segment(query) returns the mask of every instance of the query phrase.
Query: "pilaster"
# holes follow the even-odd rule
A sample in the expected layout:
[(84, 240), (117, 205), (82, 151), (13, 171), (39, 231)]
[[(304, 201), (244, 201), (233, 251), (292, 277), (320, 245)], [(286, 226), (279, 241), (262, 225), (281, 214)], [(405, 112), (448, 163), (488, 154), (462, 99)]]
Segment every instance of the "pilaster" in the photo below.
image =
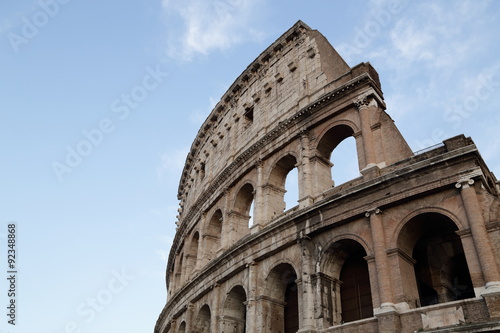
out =
[(391, 278), (386, 251), (385, 235), (381, 210), (379, 208), (366, 212), (365, 216), (369, 218), (372, 235), (372, 239), (374, 252), (375, 262), (380, 299), (380, 308), (373, 312), (380, 312), (391, 311), (395, 309), (395, 306), (393, 302), (393, 295), (391, 283)]
[(480, 207), (475, 189), (472, 185), (474, 184), (474, 179), (465, 179), (456, 183), (456, 188), (461, 189), (461, 195), (464, 206), (477, 253), (482, 272), (486, 283), (484, 293), (493, 292), (500, 292), (500, 276), (498, 267), (496, 263), (495, 259)]

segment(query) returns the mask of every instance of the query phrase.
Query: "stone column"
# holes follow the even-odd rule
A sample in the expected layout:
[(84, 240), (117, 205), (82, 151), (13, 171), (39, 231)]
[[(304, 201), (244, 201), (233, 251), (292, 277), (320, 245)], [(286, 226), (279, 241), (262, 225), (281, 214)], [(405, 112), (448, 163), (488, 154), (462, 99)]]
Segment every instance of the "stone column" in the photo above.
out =
[(315, 308), (314, 306), (315, 313), (316, 325), (318, 329), (325, 328), (339, 324), (341, 321), (340, 308), (341, 310), (341, 301), (339, 295), (340, 287), (342, 282), (323, 273), (317, 272), (313, 277), (313, 286), (315, 286)]
[(314, 250), (314, 246), (310, 240), (306, 237), (305, 237), (300, 240), (300, 249), (302, 253), (301, 258), (302, 259), (301, 266), (302, 272), (297, 272), (298, 277), (296, 282), (299, 292), (299, 314), (303, 314), (299, 319), (300, 328), (299, 332), (307, 331), (315, 328), (314, 315), (314, 291), (311, 279), (311, 277), (314, 272), (314, 258), (312, 254)]
[(474, 181), (472, 178), (456, 183), (456, 188), (461, 189), (461, 196), (469, 223), (469, 225), (475, 245), (481, 267), (486, 284), (486, 292), (495, 290), (496, 291), (500, 291), (500, 276), (486, 228), (482, 213), (474, 187), (473, 188)]
[(233, 240), (231, 238), (231, 222), (229, 216), (230, 206), (230, 202), (229, 198), (231, 193), (227, 187), (224, 191), (225, 203), (224, 202), (223, 220), (221, 238), (221, 246), (218, 254), (222, 253), (222, 252), (228, 248), (233, 244)]
[(298, 168), (299, 174), (299, 209), (304, 208), (313, 204), (313, 195), (312, 191), (313, 181), (313, 176), (311, 171), (310, 158), (310, 149), (309, 136), (307, 131), (302, 131), (300, 135), (301, 151), (301, 164)]
[(365, 215), (370, 218), (370, 223), (374, 253), (380, 299), (380, 311), (389, 310), (394, 310), (395, 308), (393, 301), (391, 278), (386, 251), (385, 237), (382, 217), (380, 208), (372, 211), (368, 211)]
[(192, 332), (194, 327), (194, 322), (193, 324), (194, 318), (194, 307), (193, 303), (189, 303), (187, 306), (186, 315), (186, 333)]
[(257, 332), (257, 324), (255, 318), (257, 318), (259, 315), (257, 311), (256, 300), (258, 293), (258, 266), (254, 261), (247, 266), (248, 271), (247, 298), (247, 322), (246, 324), (247, 332)]
[(199, 225), (201, 226), (199, 234), (198, 254), (198, 258), (196, 266), (196, 268), (204, 267), (209, 261), (211, 259), (207, 257), (208, 251), (204, 250), (208, 248), (209, 248), (208, 245), (209, 241), (207, 239), (207, 218), (206, 213), (202, 213), (200, 218)]
[(285, 202), (282, 200), (286, 192), (284, 189), (271, 184), (266, 184), (263, 188), (263, 195), (265, 203), (263, 211), (264, 219), (264, 224), (266, 224), (272, 219), (280, 215), (284, 212), (285, 208)]
[(253, 233), (259, 231), (264, 224), (264, 213), (263, 215), (265, 204), (263, 186), (264, 188), (263, 171), (263, 162), (260, 158), (256, 163), (257, 175), (257, 181), (254, 200), (253, 224), (251, 232)]
[(355, 102), (356, 107), (358, 108), (360, 120), (362, 134), (364, 151), (366, 164), (363, 169), (366, 169), (376, 165), (377, 164), (374, 144), (374, 140), (371, 127), (371, 113), (377, 110), (377, 102), (372, 98), (365, 97), (360, 99)]
[(219, 320), (221, 314), (220, 311), (221, 307), (220, 300), (220, 286), (217, 284), (215, 284), (212, 289), (212, 294), (213, 296), (211, 306), (212, 304), (211, 311), (211, 332), (218, 332), (218, 328), (220, 327)]
[(483, 274), (474, 242), (470, 228), (468, 229), (456, 231), (456, 233), (461, 239), (462, 246), (464, 251), (469, 272), (476, 295), (478, 295), (481, 293), (481, 289), (485, 286), (486, 282), (485, 283)]
[(169, 333), (171, 332), (173, 333), (177, 333), (178, 329), (177, 325), (177, 321), (176, 319), (172, 319), (171, 321), (171, 325), (170, 328)]

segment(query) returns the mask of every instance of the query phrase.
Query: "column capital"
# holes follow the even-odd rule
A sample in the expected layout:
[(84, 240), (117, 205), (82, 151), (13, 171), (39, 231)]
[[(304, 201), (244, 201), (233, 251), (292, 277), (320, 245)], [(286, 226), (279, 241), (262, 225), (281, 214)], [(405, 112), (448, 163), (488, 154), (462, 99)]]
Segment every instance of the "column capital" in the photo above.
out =
[(378, 106), (377, 100), (375, 99), (373, 95), (365, 95), (359, 97), (355, 100), (353, 102), (356, 107), (358, 110), (369, 107), (370, 106)]
[(253, 259), (252, 261), (246, 264), (245, 267), (248, 268), (252, 266), (255, 266), (257, 264)]
[(372, 216), (370, 215), (375, 215), (382, 214), (382, 210), (378, 208), (373, 208), (375, 209), (371, 209), (365, 212), (365, 216), (368, 217)]
[(358, 98), (358, 99), (353, 101), (353, 102), (356, 107), (356, 108), (360, 109), (364, 107), (368, 107), (370, 102), (366, 95), (362, 97)]
[(462, 179), (458, 181), (455, 185), (456, 188), (458, 189), (462, 188), (464, 189), (469, 187), (474, 184), (475, 181), (473, 179), (469, 178), (465, 179)]

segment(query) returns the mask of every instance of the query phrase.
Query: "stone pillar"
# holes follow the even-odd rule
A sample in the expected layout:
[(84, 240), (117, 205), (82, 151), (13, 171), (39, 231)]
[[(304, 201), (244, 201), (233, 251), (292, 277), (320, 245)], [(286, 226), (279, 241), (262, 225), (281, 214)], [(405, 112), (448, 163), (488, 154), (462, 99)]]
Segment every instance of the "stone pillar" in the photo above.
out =
[(332, 179), (331, 169), (333, 165), (328, 159), (315, 155), (309, 158), (310, 167), (312, 171), (312, 178), (311, 176), (313, 182), (311, 191), (314, 198), (320, 195), (334, 186), (334, 182)]
[(263, 188), (264, 198), (265, 203), (263, 211), (264, 211), (264, 224), (267, 224), (269, 221), (277, 216), (281, 215), (284, 211), (286, 207), (283, 198), (286, 192), (284, 189), (270, 184), (266, 184)]
[(377, 102), (372, 98), (365, 97), (360, 99), (355, 102), (356, 107), (358, 108), (360, 120), (365, 158), (365, 165), (362, 169), (367, 169), (371, 167), (376, 166), (377, 163), (375, 151), (374, 142), (371, 125), (371, 114), (377, 110)]
[(177, 333), (178, 329), (177, 325), (177, 321), (175, 318), (171, 320), (171, 324), (170, 328), (169, 333), (171, 332), (173, 333)]
[(229, 217), (230, 205), (230, 199), (229, 199), (231, 192), (227, 187), (224, 191), (225, 203), (224, 202), (223, 220), (221, 238), (221, 247), (218, 254), (222, 253), (222, 252), (230, 247), (234, 242), (231, 237), (231, 222)]
[(301, 258), (302, 259), (301, 266), (302, 274), (297, 271), (298, 279), (296, 281), (299, 293), (298, 295), (299, 299), (299, 314), (302, 314), (299, 318), (300, 329), (299, 332), (305, 332), (315, 328), (314, 313), (314, 306), (315, 302), (314, 297), (314, 291), (311, 279), (311, 277), (314, 272), (314, 265), (315, 261), (313, 256), (314, 250), (314, 246), (308, 238), (305, 237), (300, 240), (300, 249), (302, 253)]
[(456, 231), (456, 234), (460, 236), (462, 245), (464, 251), (469, 272), (473, 286), (477, 296), (481, 293), (482, 288), (484, 288), (486, 282), (485, 282), (483, 274), (474, 242), (470, 229)]
[(377, 276), (380, 299), (380, 311), (389, 310), (394, 310), (395, 308), (393, 301), (393, 295), (391, 283), (391, 273), (389, 269), (388, 261), (386, 249), (384, 229), (382, 217), (380, 209), (376, 209), (365, 213), (366, 217), (369, 217), (371, 230)]
[(299, 209), (304, 208), (313, 204), (313, 194), (312, 190), (313, 182), (313, 175), (311, 171), (310, 158), (310, 149), (309, 136), (307, 131), (302, 131), (300, 136), (301, 152), (301, 164), (298, 168), (299, 174)]
[(468, 220), (470, 229), (473, 237), (478, 257), (486, 284), (486, 292), (491, 291), (500, 292), (500, 276), (498, 267), (496, 263), (492, 248), (489, 239), (482, 213), (474, 187), (473, 188), (474, 181), (472, 178), (456, 183), (457, 188), (461, 189), (461, 193), (462, 199)]
[(255, 318), (256, 324), (255, 331), (250, 331), (248, 332), (263, 333), (267, 333), (284, 332), (284, 317), (283, 319), (285, 303), (271, 298), (263, 295), (257, 297), (255, 303), (258, 310), (259, 317)]
[(187, 307), (186, 314), (186, 333), (192, 332), (194, 328), (194, 307), (193, 303), (189, 303)]
[(259, 315), (257, 309), (256, 302), (256, 298), (258, 294), (258, 264), (252, 262), (247, 267), (248, 271), (247, 298), (247, 317), (248, 319), (246, 324), (247, 332), (257, 332), (257, 324), (255, 318), (258, 318)]
[(186, 272), (185, 276), (185, 280), (186, 282), (189, 281), (192, 276), (196, 266), (197, 256), (189, 253), (188, 252), (185, 256), (186, 268), (185, 272)]
[(219, 320), (221, 314), (221, 310), (220, 310), (222, 307), (220, 303), (220, 286), (217, 284), (215, 284), (212, 289), (212, 296), (213, 294), (211, 306), (212, 304), (211, 311), (211, 333), (218, 332), (218, 328), (220, 327)]
[(397, 309), (406, 308), (416, 308), (416, 301), (419, 297), (414, 267), (416, 261), (409, 255), (400, 249), (398, 247), (387, 251), (389, 266), (393, 268), (392, 275), (402, 277), (392, 281), (392, 288), (394, 295), (394, 299), (397, 304), (396, 305)]
[(320, 272), (317, 272), (312, 278), (313, 287), (315, 287), (315, 299), (314, 314), (316, 321), (316, 328), (321, 329), (340, 324), (341, 320), (341, 315), (340, 311), (341, 307), (339, 294), (340, 286), (342, 282), (338, 280)]
[(264, 188), (263, 171), (263, 161), (259, 159), (256, 164), (257, 174), (257, 181), (254, 200), (253, 224), (251, 232), (253, 233), (259, 231), (264, 224), (264, 211), (265, 203), (263, 186)]
[(370, 225), (372, 234), (372, 238), (377, 279), (380, 308), (374, 310), (374, 314), (378, 321), (379, 333), (393, 333), (400, 332), (401, 326), (400, 318), (393, 302), (393, 292), (391, 282), (391, 274), (388, 263), (388, 259), (386, 249), (385, 236), (381, 209), (376, 209), (365, 214), (370, 220)]
[(205, 266), (210, 260), (209, 255), (209, 251), (204, 250), (209, 248), (207, 236), (207, 221), (206, 213), (202, 213), (200, 218), (199, 225), (201, 226), (199, 235), (198, 254), (198, 258), (196, 266), (197, 270), (198, 269)]

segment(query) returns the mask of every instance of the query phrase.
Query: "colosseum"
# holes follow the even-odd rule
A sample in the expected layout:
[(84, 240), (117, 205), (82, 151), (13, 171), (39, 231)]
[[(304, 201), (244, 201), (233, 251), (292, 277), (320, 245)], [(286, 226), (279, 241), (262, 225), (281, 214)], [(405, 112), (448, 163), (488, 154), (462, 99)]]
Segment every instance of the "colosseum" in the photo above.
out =
[[(471, 138), (459, 135), (423, 151), (413, 153), (387, 112), (377, 71), (367, 62), (350, 68), (322, 34), (299, 21), (259, 55), (232, 84), (200, 128), (188, 154), (178, 188), (180, 204), (176, 233), (168, 259), (166, 277), (168, 300), (156, 323), (155, 333), (210, 332), (214, 333), (371, 332), (500, 332), (500, 184), (484, 162)], [(344, 139), (352, 140), (358, 166), (357, 177), (341, 184), (334, 183), (332, 153)], [(297, 205), (286, 207), (287, 177), (294, 174), (296, 178)]]

